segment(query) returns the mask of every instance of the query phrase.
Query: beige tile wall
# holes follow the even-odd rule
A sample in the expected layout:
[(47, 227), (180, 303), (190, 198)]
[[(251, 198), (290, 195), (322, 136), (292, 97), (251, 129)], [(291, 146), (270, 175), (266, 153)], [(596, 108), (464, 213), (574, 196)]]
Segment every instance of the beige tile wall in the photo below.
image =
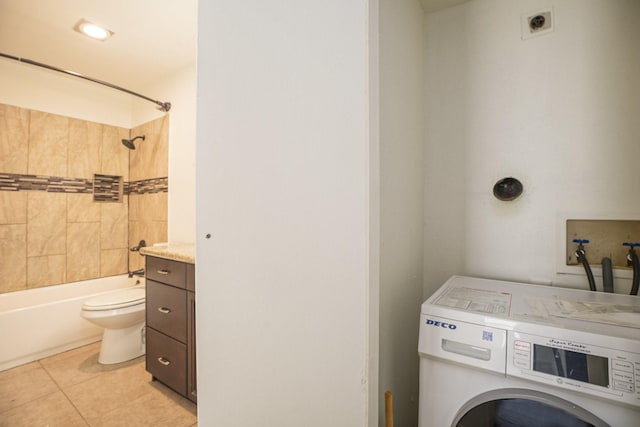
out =
[(139, 135), (145, 135), (145, 141), (135, 140), (136, 150), (131, 150), (130, 165), (130, 180), (133, 181), (158, 177), (168, 177), (168, 123), (169, 119), (166, 114), (164, 117), (154, 120), (132, 129), (131, 134), (132, 138)]
[[(166, 114), (164, 117), (146, 123), (131, 130), (131, 137), (145, 135), (145, 141), (135, 140), (136, 150), (130, 151), (130, 181), (135, 181), (168, 176), (168, 133), (169, 118)], [(129, 241), (136, 246), (140, 240), (144, 240), (149, 245), (167, 241), (168, 235), (167, 228), (168, 192), (155, 193), (135, 194), (129, 195)], [(138, 254), (132, 252), (129, 258), (129, 270), (135, 270), (144, 267), (144, 258)]]
[[(74, 119), (69, 119), (69, 129), (68, 152), (69, 158), (73, 160), (68, 162), (68, 169), (67, 176), (71, 177), (80, 178), (92, 179), (94, 174), (102, 170), (103, 146), (104, 142), (103, 137), (105, 126), (97, 123)], [(107, 145), (114, 146), (118, 145), (114, 141), (118, 141), (118, 134), (113, 139), (112, 143)], [(119, 129), (111, 127), (111, 133), (118, 132)], [(126, 172), (126, 168), (122, 168), (121, 172)]]
[(68, 158), (69, 124), (69, 118), (52, 114), (35, 111), (30, 111), (28, 153), (28, 164), (27, 173), (31, 174), (48, 175), (64, 177), (67, 176)]
[(0, 171), (10, 173), (24, 173), (27, 169), (28, 141), (29, 133), (29, 110), (11, 106), (0, 104)]
[[(0, 191), (0, 293), (126, 273), (130, 269), (143, 268), (144, 258), (127, 250), (143, 238), (150, 244), (167, 240), (167, 192), (126, 196), (121, 203), (96, 203), (91, 194), (51, 193), (40, 191)], [(130, 137), (130, 131), (123, 128), (0, 104), (0, 173), (24, 174), (91, 179), (95, 173), (122, 176), (124, 181), (130, 181), (129, 164), (135, 180), (168, 176), (168, 117), (149, 122), (131, 131), (132, 135), (143, 132), (147, 138), (134, 153), (121, 145), (121, 139)], [(136, 212), (130, 216), (129, 207), (135, 208)]]
[(4, 292), (19, 290), (26, 288), (27, 268), (27, 264), (26, 249), (27, 251), (26, 239), (27, 233), (26, 228), (26, 224), (5, 224), (0, 226), (0, 253), (3, 253), (0, 257), (0, 272), (2, 275), (0, 279), (2, 286), (0, 289)]
[[(129, 223), (129, 238), (133, 245), (137, 245), (140, 240), (145, 240), (146, 244), (150, 246), (155, 243), (166, 242), (168, 237), (167, 234), (167, 192), (137, 195), (133, 194), (129, 196), (129, 200), (132, 207), (135, 206), (135, 214), (131, 215), (134, 209), (131, 209)], [(131, 270), (135, 270), (144, 267), (144, 257), (131, 253), (129, 265)]]

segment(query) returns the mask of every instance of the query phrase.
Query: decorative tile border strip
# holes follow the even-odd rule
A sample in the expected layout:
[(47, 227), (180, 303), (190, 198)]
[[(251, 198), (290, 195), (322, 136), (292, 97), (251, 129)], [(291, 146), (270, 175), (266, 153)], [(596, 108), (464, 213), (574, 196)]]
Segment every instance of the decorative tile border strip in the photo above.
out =
[[(94, 192), (93, 187), (93, 181), (89, 179), (60, 177), (40, 175), (17, 174), (9, 173), (0, 173), (0, 191), (40, 191), (60, 193), (79, 193), (90, 194)], [(150, 179), (127, 182), (123, 182), (123, 192), (125, 195), (132, 194), (142, 194), (151, 193), (168, 192), (168, 177), (159, 177)]]
[(60, 193), (93, 193), (93, 183), (90, 179), (60, 177), (39, 175), (0, 173), (0, 191), (40, 191)]
[(93, 191), (93, 200), (97, 202), (118, 202), (122, 201), (122, 183), (123, 179), (122, 176), (118, 176), (94, 174)]
[(151, 193), (168, 192), (168, 177), (160, 177), (156, 178), (134, 181), (132, 181), (125, 183), (124, 194), (144, 194)]

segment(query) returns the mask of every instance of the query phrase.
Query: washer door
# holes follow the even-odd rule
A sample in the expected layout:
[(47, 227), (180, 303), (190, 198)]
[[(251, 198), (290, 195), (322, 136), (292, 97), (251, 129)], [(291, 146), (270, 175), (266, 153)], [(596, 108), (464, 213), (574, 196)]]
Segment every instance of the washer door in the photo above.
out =
[(494, 390), (479, 395), (464, 404), (454, 419), (451, 427), (597, 427), (612, 427), (585, 409), (577, 406), (570, 402), (552, 395), (532, 390), (511, 388)]

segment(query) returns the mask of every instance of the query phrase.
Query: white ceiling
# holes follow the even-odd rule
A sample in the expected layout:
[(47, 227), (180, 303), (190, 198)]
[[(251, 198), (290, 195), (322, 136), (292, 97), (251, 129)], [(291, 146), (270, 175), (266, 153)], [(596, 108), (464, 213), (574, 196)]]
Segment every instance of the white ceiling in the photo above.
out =
[[(125, 87), (134, 91), (139, 90), (188, 65), (195, 61), (197, 12), (197, 0), (0, 0), (0, 52), (41, 62)], [(93, 40), (74, 31), (73, 27), (82, 18), (103, 26), (114, 32), (114, 36), (105, 42)], [(0, 61), (10, 61), (1, 57)]]
[[(197, 0), (0, 0), (0, 52), (29, 59), (80, 73), (86, 76), (107, 81), (138, 92), (195, 61), (196, 50)], [(93, 40), (74, 31), (75, 24), (83, 18), (112, 30), (115, 36), (103, 42)], [(469, 0), (420, 0), (427, 13), (459, 4)], [(10, 61), (1, 57), (0, 61)]]

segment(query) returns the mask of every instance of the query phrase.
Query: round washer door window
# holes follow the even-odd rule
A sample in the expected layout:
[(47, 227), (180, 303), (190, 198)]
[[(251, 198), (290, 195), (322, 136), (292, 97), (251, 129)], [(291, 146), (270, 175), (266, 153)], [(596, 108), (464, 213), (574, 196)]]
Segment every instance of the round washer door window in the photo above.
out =
[(585, 409), (563, 399), (533, 390), (519, 389), (500, 389), (484, 393), (472, 399), (463, 406), (454, 420), (451, 427), (612, 427)]

